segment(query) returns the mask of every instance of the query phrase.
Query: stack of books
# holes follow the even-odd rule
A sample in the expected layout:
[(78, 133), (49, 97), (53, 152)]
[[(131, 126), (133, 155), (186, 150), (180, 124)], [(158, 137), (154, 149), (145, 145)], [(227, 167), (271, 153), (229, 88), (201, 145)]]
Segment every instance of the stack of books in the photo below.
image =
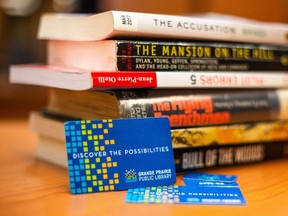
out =
[(288, 136), (288, 50), (287, 26), (278, 24), (254, 22), (235, 22), (213, 21), (201, 18), (115, 11), (111, 11), (90, 16), (81, 16), (70, 14), (44, 14), (40, 22), (38, 38), (47, 40), (47, 65), (12, 65), (10, 72), (10, 82), (38, 85), (50, 87), (47, 107), (41, 111), (30, 113), (30, 127), (39, 134), (38, 157), (62, 166), (67, 166), (64, 127), (64, 121), (77, 119), (90, 120), (94, 119), (166, 117), (170, 120), (176, 170), (180, 172), (203, 168), (217, 167), (253, 163), (287, 156)]

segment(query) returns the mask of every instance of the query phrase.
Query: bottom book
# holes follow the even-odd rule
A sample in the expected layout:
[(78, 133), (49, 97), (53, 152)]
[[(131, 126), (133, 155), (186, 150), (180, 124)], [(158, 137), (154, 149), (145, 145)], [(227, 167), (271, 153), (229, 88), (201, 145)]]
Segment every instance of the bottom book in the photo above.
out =
[[(242, 165), (260, 162), (287, 157), (288, 157), (288, 141), (283, 142), (277, 142), (257, 143), (219, 146), (221, 145), (202, 147), (178, 148), (174, 148), (174, 156), (176, 171), (177, 173), (200, 169), (209, 168), (217, 168), (227, 166)], [(38, 134), (38, 146), (37, 157), (44, 160), (63, 167), (67, 167), (67, 161), (66, 146), (64, 141), (55, 139), (44, 135)]]
[(242, 165), (266, 161), (274, 159), (278, 159), (288, 157), (288, 141), (282, 142), (251, 143), (249, 144), (240, 144), (226, 145), (222, 146), (220, 145), (203, 147), (177, 148), (174, 149), (174, 156), (175, 160), (176, 172), (181, 172), (190, 171), (198, 169), (231, 166)]

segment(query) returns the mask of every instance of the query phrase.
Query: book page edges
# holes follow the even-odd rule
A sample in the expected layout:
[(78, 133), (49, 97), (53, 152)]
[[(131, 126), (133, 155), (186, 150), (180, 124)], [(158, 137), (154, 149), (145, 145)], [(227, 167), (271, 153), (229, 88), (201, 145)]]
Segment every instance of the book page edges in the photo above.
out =
[(108, 12), (101, 13), (90, 16), (85, 15), (79, 17), (74, 15), (68, 14), (55, 14), (49, 13), (45, 14), (41, 17), (37, 35), (37, 39), (56, 40), (66, 40), (83, 41), (87, 41), (102, 40), (110, 37), (113, 33), (114, 29), (113, 24), (112, 14), (109, 10)]
[(92, 85), (91, 73), (89, 72), (61, 71), (63, 70), (54, 69), (54, 71), (52, 67), (43, 65), (11, 65), (9, 73), (9, 79), (10, 83), (21, 84), (35, 85), (39, 86), (60, 88), (72, 90), (84, 90), (91, 89)]

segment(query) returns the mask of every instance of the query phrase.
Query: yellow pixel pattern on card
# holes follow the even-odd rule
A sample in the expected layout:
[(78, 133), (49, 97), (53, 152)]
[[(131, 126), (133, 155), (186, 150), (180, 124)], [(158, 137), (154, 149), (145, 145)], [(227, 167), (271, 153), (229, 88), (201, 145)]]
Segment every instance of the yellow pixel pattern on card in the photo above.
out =
[[(113, 162), (113, 158), (110, 156), (107, 157), (105, 150), (105, 145), (115, 144), (115, 140), (110, 138), (109, 137), (109, 130), (113, 129), (113, 125), (112, 120), (105, 120), (100, 123), (91, 123), (91, 121), (79, 121), (73, 125), (70, 125), (69, 128), (65, 128), (67, 134), (68, 129), (72, 144), (67, 146), (67, 151), (73, 152), (74, 157), (79, 156), (79, 163), (72, 165), (72, 161), (70, 160), (69, 168), (70, 184), (71, 192), (75, 194), (82, 193), (114, 190), (114, 185), (119, 183), (119, 175), (117, 172), (113, 172), (113, 168), (117, 166), (117, 162)], [(90, 159), (85, 157), (89, 157), (90, 156), (97, 155), (93, 163)], [(83, 149), (79, 154), (79, 147)]]

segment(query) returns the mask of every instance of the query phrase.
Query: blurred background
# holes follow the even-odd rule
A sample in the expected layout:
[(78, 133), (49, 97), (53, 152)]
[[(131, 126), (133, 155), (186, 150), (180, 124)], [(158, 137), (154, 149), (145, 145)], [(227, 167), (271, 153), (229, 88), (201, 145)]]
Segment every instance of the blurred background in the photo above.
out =
[(229, 15), (233, 15), (262, 21), (288, 23), (288, 0), (242, 0), (240, 1), (226, 0), (136, 0), (70, 0), (0, 0), (0, 99), (0, 120), (4, 118), (27, 118), (30, 110), (38, 110), (45, 106), (47, 89), (43, 87), (9, 84), (8, 79), (8, 72), (10, 64), (35, 63), (45, 63), (46, 56), (45, 41), (37, 40), (36, 36), (40, 15), (46, 12), (77, 13), (94, 13), (103, 12), (109, 10), (123, 10), (130, 11), (185, 15), (187, 14), (211, 12)]

